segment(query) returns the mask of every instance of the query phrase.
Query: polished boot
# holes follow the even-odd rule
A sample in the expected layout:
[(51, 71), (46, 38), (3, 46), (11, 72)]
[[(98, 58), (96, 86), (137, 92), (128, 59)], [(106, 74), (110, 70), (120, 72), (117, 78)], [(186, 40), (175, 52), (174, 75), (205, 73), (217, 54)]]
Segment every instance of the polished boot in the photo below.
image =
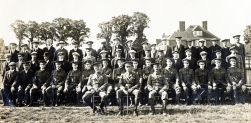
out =
[(153, 99), (149, 99), (149, 102), (151, 109), (152, 112), (149, 113), (149, 115), (154, 115), (155, 113), (155, 106), (154, 108), (155, 103)]

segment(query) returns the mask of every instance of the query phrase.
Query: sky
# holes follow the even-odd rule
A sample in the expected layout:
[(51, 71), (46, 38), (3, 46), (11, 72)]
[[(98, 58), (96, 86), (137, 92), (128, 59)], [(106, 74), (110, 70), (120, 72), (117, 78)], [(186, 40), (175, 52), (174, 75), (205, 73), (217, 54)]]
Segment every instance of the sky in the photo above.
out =
[[(98, 27), (98, 23), (111, 20), (112, 16), (118, 16), (124, 14), (131, 15), (135, 12), (141, 12), (147, 14), (151, 21), (149, 23), (150, 28), (145, 29), (145, 33), (150, 43), (155, 43), (156, 39), (160, 39), (163, 33), (170, 35), (179, 29), (179, 21), (185, 21), (186, 28), (190, 25), (202, 25), (202, 21), (207, 21), (208, 25), (208, 30), (215, 35), (222, 39), (229, 39), (233, 42), (232, 36), (238, 34), (243, 36), (243, 31), (246, 27), (246, 26), (251, 24), (251, 12), (250, 10), (251, 0), (0, 0), (0, 38), (4, 39), (6, 45), (10, 42), (18, 42), (10, 26), (15, 20), (20, 19), (26, 22), (33, 20), (39, 23), (46, 21), (51, 22), (54, 18), (61, 17), (69, 18), (78, 20), (83, 19), (91, 30), (90, 35), (90, 40), (96, 40), (96, 34), (100, 31)], [(240, 40), (244, 40), (242, 36)]]

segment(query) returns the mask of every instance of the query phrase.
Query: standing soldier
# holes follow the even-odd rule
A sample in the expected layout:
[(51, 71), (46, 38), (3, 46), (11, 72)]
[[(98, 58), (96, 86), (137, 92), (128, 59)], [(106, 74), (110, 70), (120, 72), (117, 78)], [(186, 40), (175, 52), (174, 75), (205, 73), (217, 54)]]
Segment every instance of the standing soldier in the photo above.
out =
[(93, 110), (93, 112), (94, 114), (97, 109), (97, 107), (92, 105), (91, 98), (95, 95), (99, 95), (101, 97), (101, 101), (100, 105), (101, 113), (104, 114), (104, 110), (105, 102), (107, 97), (106, 90), (108, 82), (106, 75), (102, 74), (101, 73), (101, 64), (99, 63), (94, 63), (93, 65), (95, 72), (94, 74), (90, 75), (89, 79), (88, 80), (87, 87), (88, 91), (84, 94), (83, 99), (87, 105), (89, 105)]
[(23, 62), (23, 64), (22, 64), (24, 68), (24, 70), (20, 71), (18, 81), (18, 106), (23, 106), (22, 101), (26, 102), (25, 103), (25, 105), (29, 105), (30, 103), (30, 89), (32, 85), (32, 81), (34, 77), (34, 73), (33, 71), (29, 69), (30, 65), (29, 62)]
[(179, 104), (180, 104), (179, 99), (181, 91), (181, 88), (179, 82), (179, 76), (177, 71), (176, 68), (172, 67), (173, 63), (172, 59), (171, 58), (167, 58), (166, 61), (167, 66), (165, 68), (162, 72), (162, 73), (165, 77), (166, 80), (169, 85), (169, 89), (167, 90), (171, 91), (172, 95), (172, 98), (175, 99), (176, 103)]
[(151, 58), (157, 58), (158, 54), (157, 56), (156, 44), (152, 44), (150, 45), (151, 47)]
[(127, 61), (132, 61), (132, 59), (136, 59), (137, 58), (136, 55), (137, 54), (135, 50), (132, 50), (128, 51), (129, 55), (126, 60)]
[(45, 52), (43, 56), (44, 56), (45, 66), (45, 70), (49, 72), (50, 76), (52, 72), (54, 70), (54, 66), (53, 61), (48, 60), (50, 59), (50, 56), (48, 52)]
[[(102, 45), (98, 50), (97, 52), (98, 56), (97, 61), (103, 58), (112, 58), (111, 51), (111, 47), (110, 46), (105, 43), (107, 43), (105, 39), (102, 39), (101, 41), (101, 45)], [(102, 50), (103, 52), (106, 51), (106, 53), (105, 57), (100, 56), (102, 55), (101, 52)]]
[(73, 47), (74, 48), (70, 50), (69, 55), (69, 61), (73, 61), (74, 58), (73, 53), (75, 53), (75, 52), (79, 54), (78, 59), (81, 60), (83, 59), (83, 52), (80, 48), (79, 50), (79, 43), (77, 41), (73, 41), (72, 43)]
[(234, 45), (238, 53), (237, 54), (244, 57), (242, 59), (244, 62), (245, 54), (245, 49), (244, 44), (240, 43), (240, 35), (237, 35), (233, 36), (233, 37), (235, 41), (235, 44)]
[(37, 60), (43, 60), (43, 50), (38, 47), (39, 43), (39, 41), (35, 40), (37, 41), (34, 41), (32, 42), (33, 48), (32, 52), (37, 52)]
[(132, 62), (126, 62), (125, 65), (126, 72), (122, 74), (120, 79), (119, 82), (119, 90), (117, 90), (116, 95), (118, 101), (119, 109), (119, 114), (117, 115), (122, 115), (123, 113), (123, 103), (124, 103), (122, 99), (124, 95), (130, 96), (128, 95), (134, 95), (135, 97), (135, 103), (134, 116), (137, 116), (138, 114), (137, 109), (139, 102), (140, 94), (140, 90), (138, 89), (139, 85), (139, 79), (138, 75), (133, 73), (132, 70)]
[(93, 64), (95, 61), (96, 63), (96, 57), (92, 55), (92, 52), (96, 51), (95, 50), (91, 48), (86, 48), (85, 53), (85, 57), (83, 58), (83, 62), (88, 61), (86, 60), (91, 60)]
[[(65, 82), (65, 87), (63, 92), (64, 92), (66, 99), (66, 104), (71, 105), (69, 104), (73, 102), (72, 101), (79, 103), (79, 101), (76, 95), (77, 93), (81, 91), (81, 84), (79, 84), (83, 81), (81, 80), (82, 78), (82, 74), (80, 70), (78, 68), (79, 62), (72, 62), (72, 66), (73, 70), (70, 71), (67, 76)], [(75, 101), (73, 98), (71, 97), (75, 97)]]
[(121, 57), (125, 58), (123, 57), (125, 57), (124, 48), (120, 43), (120, 39), (119, 38), (115, 38), (114, 41), (114, 45), (112, 47), (112, 56), (115, 57), (117, 50), (117, 49), (121, 49)]
[(173, 50), (177, 50), (179, 54), (179, 57), (182, 59), (186, 58), (185, 57), (185, 49), (184, 45), (181, 44), (181, 38), (183, 38), (178, 36), (174, 38), (176, 38), (176, 46), (173, 47)]
[(192, 58), (192, 53), (191, 49), (187, 49), (185, 52), (186, 54), (186, 58), (185, 59), (189, 60), (189, 68), (190, 68), (194, 71), (195, 71), (197, 67), (196, 60), (197, 59)]
[[(70, 60), (71, 64), (73, 62), (77, 62), (78, 64), (78, 68), (77, 69), (81, 71), (82, 71), (82, 64), (81, 60), (83, 59), (79, 59), (80, 55), (78, 52), (74, 52), (70, 54), (73, 56), (71, 57), (73, 57), (71, 62)], [(72, 69), (72, 68), (71, 67), (71, 69)]]
[(24, 61), (29, 61), (31, 58), (30, 52), (27, 44), (23, 44), (21, 45), (22, 51), (20, 52), (24, 53)]
[[(92, 48), (93, 42), (94, 41), (87, 41), (85, 42), (87, 45), (86, 51), (88, 50), (88, 52), (90, 52), (89, 56), (93, 56), (95, 59), (95, 63), (98, 55), (95, 49)], [(87, 53), (87, 51), (86, 53), (85, 51), (84, 56), (88, 56)]]
[[(164, 51), (164, 56), (166, 57), (170, 57), (171, 59), (172, 55), (172, 48), (168, 45), (167, 44), (167, 40), (166, 39), (162, 39), (162, 46), (159, 48)], [(151, 57), (154, 58), (154, 56)]]
[(193, 100), (197, 97), (195, 97), (197, 93), (197, 89), (196, 86), (197, 86), (194, 79), (194, 73), (193, 69), (189, 68), (189, 61), (190, 60), (186, 59), (181, 60), (183, 61), (184, 68), (180, 69), (179, 73), (180, 77), (180, 79), (184, 93), (185, 93), (186, 105), (190, 104), (192, 100)]
[(22, 53), (18, 53), (18, 62), (16, 62), (16, 70), (19, 72), (23, 70), (24, 69), (22, 64), (24, 61), (24, 54)]
[(138, 64), (139, 60), (137, 57), (136, 59), (132, 59), (133, 67), (132, 71), (137, 74), (138, 74), (141, 79), (142, 77), (142, 70), (141, 67), (140, 69), (138, 65), (139, 63)]
[(222, 44), (222, 50), (221, 48), (222, 55), (222, 59), (226, 59), (227, 56), (230, 55), (230, 51), (228, 46), (227, 45), (229, 39), (223, 39), (225, 40), (221, 40)]
[(162, 105), (163, 105), (162, 109), (163, 111), (163, 115), (166, 116), (166, 106), (168, 99), (168, 94), (167, 90), (169, 89), (169, 85), (167, 81), (166, 80), (165, 75), (161, 74), (157, 65), (155, 65), (157, 64), (153, 65), (154, 72), (153, 73), (149, 75), (147, 83), (147, 87), (149, 91), (149, 102), (152, 110), (151, 115), (155, 114), (155, 106), (154, 108), (155, 102), (155, 96), (157, 95), (161, 95)]
[(238, 51), (236, 50), (236, 46), (231, 46), (230, 49), (231, 54), (225, 58), (227, 59), (225, 60), (228, 62), (230, 62), (226, 60), (230, 59), (228, 58), (234, 56), (236, 57), (236, 64), (237, 62), (236, 67), (239, 68), (244, 74), (244, 67), (243, 56), (239, 55), (238, 56)]
[(48, 54), (49, 58), (49, 59), (52, 63), (54, 60), (55, 57), (56, 59), (55, 54), (56, 50), (52, 45), (53, 43), (52, 38), (51, 40), (50, 38), (46, 40), (46, 48), (45, 46), (43, 50), (44, 54), (46, 51), (49, 55)]
[[(221, 64), (222, 67), (226, 69), (230, 66), (229, 65), (226, 61), (226, 59), (223, 59), (222, 56), (221, 50), (217, 50), (215, 51), (216, 57), (216, 59), (222, 59)], [(211, 62), (211, 68), (215, 67), (215, 60), (214, 58)]]
[(54, 58), (55, 61), (58, 60), (58, 53), (63, 52), (64, 54), (64, 58), (67, 62), (68, 60), (68, 51), (64, 48), (65, 44), (65, 41), (58, 41), (60, 42), (56, 45), (60, 47), (56, 50), (55, 55), (55, 60)]
[(171, 53), (173, 54), (173, 59), (172, 57), (173, 61), (173, 68), (177, 70), (178, 73), (180, 69), (183, 68), (183, 64), (181, 59), (179, 58), (179, 54), (177, 50), (175, 50)]
[(208, 48), (208, 52), (209, 60), (214, 60), (212, 59), (216, 58), (215, 52), (216, 50), (220, 50), (222, 48), (215, 42), (218, 42), (218, 39), (214, 38), (212, 40), (211, 38), (212, 44), (213, 45)]
[(7, 53), (6, 55), (5, 53), (5, 60), (2, 64), (2, 70), (1, 68), (2, 72), (2, 80), (4, 77), (5, 73), (9, 70), (10, 70), (9, 64), (11, 61), (11, 54)]
[[(27, 106), (33, 106), (33, 102), (35, 101), (35, 96), (40, 95), (46, 93), (44, 92), (46, 88), (44, 87), (46, 86), (42, 86), (46, 83), (47, 80), (50, 76), (49, 71), (46, 70), (46, 62), (44, 60), (40, 60), (42, 61), (39, 61), (39, 63), (40, 71), (39, 69), (36, 73), (35, 71), (35, 76), (32, 87), (31, 86), (30, 93), (30, 104)], [(44, 106), (48, 106), (47, 99), (46, 101), (46, 96), (43, 96), (43, 100)], [(41, 98), (40, 96), (39, 98)]]
[(139, 56), (136, 49), (133, 47), (133, 41), (132, 40), (128, 40), (127, 42), (126, 40), (127, 46), (127, 47), (124, 52), (125, 52), (125, 57), (126, 59), (130, 59), (131, 58), (130, 51), (134, 50), (135, 52), (135, 56), (133, 56), (139, 58)]
[(231, 65), (227, 70), (229, 80), (232, 84), (234, 93), (233, 94), (234, 103), (236, 104), (244, 102), (242, 95), (246, 95), (242, 92), (244, 92), (246, 91), (241, 88), (246, 88), (241, 86), (246, 86), (242, 84), (244, 84), (244, 76), (242, 70), (236, 67), (236, 57), (234, 56), (231, 57), (229, 57), (228, 60), (229, 61)]
[(10, 43), (10, 48), (9, 52), (11, 55), (11, 61), (16, 62), (18, 61), (18, 54), (20, 52), (16, 50), (17, 43), (16, 45), (16, 43)]
[[(67, 77), (65, 70), (64, 71), (61, 67), (62, 62), (60, 61), (55, 61), (55, 63), (56, 69), (52, 71), (52, 73), (50, 77), (43, 86), (46, 88), (45, 92), (43, 96), (46, 96), (50, 98), (51, 102), (51, 105), (52, 107), (54, 102), (56, 107), (58, 106), (58, 102), (59, 98), (61, 95), (62, 94), (65, 81), (66, 75)], [(56, 98), (53, 97), (55, 96)], [(61, 101), (62, 103), (62, 100)]]
[(159, 66), (162, 68), (164, 68), (166, 65), (165, 57), (163, 53), (163, 50), (158, 50), (158, 57), (159, 58), (155, 59), (155, 63), (159, 63)]
[[(200, 39), (199, 42), (199, 47), (197, 49), (197, 58), (200, 59), (201, 59), (200, 54), (203, 50), (204, 51), (208, 53), (208, 49), (205, 45), (206, 40), (204, 39)], [(208, 56), (207, 55), (207, 57), (208, 57)]]
[(155, 62), (155, 58), (151, 57), (151, 50), (150, 49), (146, 49), (144, 53), (146, 55), (140, 59), (139, 64), (139, 66), (142, 70), (146, 64), (146, 62), (145, 64), (146, 59), (150, 59), (151, 62)]
[(113, 69), (112, 80), (113, 78), (114, 82), (111, 86), (110, 84), (107, 90), (109, 91), (107, 92), (109, 92), (113, 90), (117, 91), (119, 87), (118, 84), (122, 74), (126, 72), (125, 68), (124, 67), (124, 59), (122, 58), (118, 59), (117, 60), (118, 68)]
[(63, 57), (65, 57), (64, 52), (60, 52), (56, 55), (58, 56), (58, 61), (62, 62), (61, 63), (61, 67), (66, 73), (67, 75), (68, 73), (72, 68), (71, 69), (71, 64)]
[[(221, 97), (221, 103), (225, 102), (224, 101), (224, 95), (227, 95), (225, 94), (230, 93), (231, 83), (230, 85), (226, 69), (222, 67), (221, 68), (221, 63), (222, 59), (220, 59), (216, 58), (215, 60), (214, 58), (215, 64), (216, 66), (211, 70), (212, 86), (214, 87), (210, 87), (208, 88), (212, 88), (211, 94), (208, 94), (212, 96), (216, 99), (216, 103), (217, 105), (219, 100), (218, 95)], [(218, 89), (221, 88), (221, 90)]]
[(192, 54), (191, 57), (197, 61), (198, 60), (197, 55), (197, 51), (196, 47), (193, 46), (192, 43), (193, 40), (189, 39), (187, 39), (187, 45), (188, 45), (186, 49), (184, 50), (190, 49)]
[(37, 52), (32, 52), (31, 54), (30, 67), (30, 68), (34, 73), (39, 70), (39, 61), (37, 59)]
[(12, 104), (9, 104), (9, 101), (12, 101), (14, 106), (15, 104), (16, 106), (16, 99), (17, 85), (18, 77), (18, 73), (15, 68), (16, 68), (15, 63), (16, 62), (10, 62), (9, 65), (10, 70), (6, 71), (6, 72), (3, 78), (3, 89), (1, 89), (1, 94), (3, 97), (3, 106), (8, 106)]
[(196, 95), (200, 98), (198, 99), (199, 101), (201, 97), (201, 104), (206, 104), (206, 103), (210, 104), (210, 97), (208, 95), (208, 86), (210, 86), (211, 82), (211, 78), (210, 73), (208, 69), (206, 69), (206, 61), (204, 60), (199, 60), (197, 63), (199, 66), (200, 67), (195, 70), (195, 82), (196, 82), (198, 86), (197, 85), (198, 89), (198, 94), (200, 95)]

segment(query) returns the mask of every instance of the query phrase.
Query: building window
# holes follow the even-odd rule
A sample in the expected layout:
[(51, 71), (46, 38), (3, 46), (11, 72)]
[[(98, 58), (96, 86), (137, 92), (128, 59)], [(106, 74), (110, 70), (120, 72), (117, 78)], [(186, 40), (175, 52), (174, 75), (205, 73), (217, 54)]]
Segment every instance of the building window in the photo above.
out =
[(193, 31), (193, 35), (196, 36), (203, 36), (203, 32), (201, 31)]

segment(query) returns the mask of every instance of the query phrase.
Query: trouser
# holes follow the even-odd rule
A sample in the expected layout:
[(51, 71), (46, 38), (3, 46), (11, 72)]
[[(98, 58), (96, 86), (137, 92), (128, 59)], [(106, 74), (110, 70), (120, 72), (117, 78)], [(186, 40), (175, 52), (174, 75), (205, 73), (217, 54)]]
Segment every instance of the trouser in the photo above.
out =
[(52, 88), (52, 86), (50, 86), (47, 88), (46, 88), (45, 92), (46, 90), (46, 96), (44, 97), (48, 96), (46, 97), (50, 97), (49, 98), (52, 102), (53, 103), (57, 104), (60, 96), (62, 94), (63, 90), (63, 86), (61, 85), (56, 85), (55, 88)]
[[(42, 97), (41, 96), (42, 91), (40, 86), (36, 88), (31, 87), (33, 88), (30, 89), (30, 105), (34, 104), (32, 103), (34, 102), (38, 99)], [(45, 102), (44, 103), (45, 105)]]
[(106, 102), (107, 96), (106, 91), (96, 92), (87, 91), (83, 96), (82, 98), (88, 106), (90, 106), (93, 110), (93, 108), (96, 109), (97, 109), (96, 106), (93, 106), (92, 101), (93, 100), (91, 100), (94, 95), (97, 95), (101, 97), (100, 109), (101, 108), (102, 110), (105, 104), (105, 100)]
[(30, 89), (27, 89), (26, 92), (24, 87), (20, 90), (18, 90), (18, 104), (21, 105), (22, 105), (22, 101), (26, 102), (24, 103), (28, 105), (29, 103), (30, 105), (30, 93), (29, 95)]
[(1, 90), (1, 91), (3, 99), (3, 104), (6, 105), (11, 105), (13, 103), (15, 106), (16, 102), (16, 90), (12, 92), (11, 90), (11, 86), (6, 86), (2, 89)]
[(169, 88), (170, 86), (169, 91), (171, 92), (173, 100), (174, 98), (175, 100), (175, 101), (178, 105), (180, 102), (179, 103), (181, 93), (181, 89), (180, 85), (177, 85), (169, 83)]
[[(120, 90), (117, 90), (116, 95), (117, 100), (119, 109), (121, 112), (123, 109), (123, 102), (124, 104), (123, 96), (125, 96), (125, 94), (123, 90), (122, 89), (118, 89)], [(127, 94), (129, 95), (127, 96), (134, 95), (135, 99), (134, 98), (135, 104), (135, 109), (133, 110), (137, 111), (137, 108), (139, 103), (139, 99), (141, 95), (141, 94), (140, 90), (136, 89), (135, 89), (130, 93)]]
[(118, 89), (118, 82), (120, 81), (116, 80), (114, 81), (110, 81), (110, 82), (107, 89), (108, 101), (112, 103), (112, 104), (116, 104), (116, 92)]
[(246, 91), (246, 86), (244, 85), (240, 85), (238, 86), (234, 85), (233, 88), (233, 97), (235, 104), (238, 103), (244, 103), (245, 101), (246, 92), (245, 94)]
[(141, 93), (139, 94), (141, 94), (140, 103), (142, 104), (146, 104), (148, 101), (149, 89), (148, 91), (146, 84), (147, 86), (147, 79), (143, 79), (141, 84), (140, 85), (140, 89), (139, 89)]
[(215, 99), (215, 104), (219, 104), (219, 98), (222, 104), (223, 103), (225, 102), (224, 98), (225, 100), (225, 96), (229, 95), (231, 93), (231, 89), (229, 86), (227, 90), (227, 85), (221, 83), (217, 83), (216, 86), (217, 87), (213, 87), (210, 94), (209, 95)]
[(155, 91), (150, 91), (149, 94), (149, 100), (148, 100), (151, 107), (151, 109), (153, 112), (154, 114), (155, 110), (155, 106), (154, 108), (155, 102), (156, 101), (155, 98), (158, 94), (159, 95), (161, 96), (161, 97), (163, 108), (164, 113), (166, 110), (166, 106), (168, 99), (168, 94), (167, 90), (161, 90), (159, 89)]
[(72, 102), (77, 102), (78, 101), (77, 98), (76, 94), (77, 96), (76, 91), (76, 85), (69, 85), (68, 91), (65, 91), (63, 92), (65, 96), (65, 100), (66, 104), (68, 104)]
[(198, 93), (197, 98), (198, 96), (198, 101), (202, 100), (201, 101), (200, 103), (205, 104), (206, 103), (210, 103), (209, 93), (208, 88), (208, 84), (202, 84), (200, 85), (201, 87), (202, 88), (198, 89)]
[(184, 103), (188, 104), (189, 102), (189, 104), (196, 99), (197, 91), (197, 89), (192, 86), (194, 85), (187, 83), (186, 85), (182, 87), (183, 89), (183, 94), (184, 92), (186, 102)]

